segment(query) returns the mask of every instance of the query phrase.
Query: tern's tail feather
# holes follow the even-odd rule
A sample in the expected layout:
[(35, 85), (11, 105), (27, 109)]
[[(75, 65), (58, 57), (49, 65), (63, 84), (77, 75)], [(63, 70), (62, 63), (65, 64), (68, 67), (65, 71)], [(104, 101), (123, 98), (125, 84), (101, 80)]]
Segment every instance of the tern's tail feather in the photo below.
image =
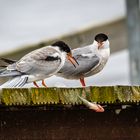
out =
[(9, 64), (14, 64), (12, 66), (15, 66), (14, 63), (17, 61), (10, 59), (0, 57), (0, 59), (1, 61), (7, 63), (4, 65), (0, 65), (1, 68), (2, 66), (2, 69), (0, 69), (0, 77), (10, 77), (22, 75), (22, 73), (18, 71), (14, 70), (10, 70), (12, 71), (6, 69), (6, 68)]
[(16, 77), (8, 81), (2, 85), (1, 84), (0, 88), (17, 88), (22, 87), (27, 83), (28, 79), (28, 77), (24, 76), (25, 77), (21, 76), (23, 77), (19, 76), (17, 77)]
[(22, 73), (18, 71), (14, 70), (10, 71), (5, 69), (1, 69), (0, 72), (0, 77), (11, 77), (18, 76), (22, 75)]
[(6, 70), (5, 68), (1, 69), (0, 70), (0, 74)]
[(4, 67), (1, 69), (0, 70), (0, 77), (10, 77), (19, 76), (23, 74), (24, 73), (22, 73), (18, 71), (13, 69), (14, 70), (8, 70), (6, 69), (7, 65), (8, 64), (8, 65), (11, 64), (13, 65), (10, 66), (15, 66), (14, 63), (17, 61), (5, 58), (0, 58), (0, 60), (6, 63), (8, 63), (5, 65), (0, 65), (0, 67)]

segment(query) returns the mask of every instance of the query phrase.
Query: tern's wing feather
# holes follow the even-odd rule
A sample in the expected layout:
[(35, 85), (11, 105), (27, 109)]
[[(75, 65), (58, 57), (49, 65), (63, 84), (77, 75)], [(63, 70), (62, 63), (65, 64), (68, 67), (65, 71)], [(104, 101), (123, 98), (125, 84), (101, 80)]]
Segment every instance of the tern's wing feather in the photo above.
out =
[(88, 48), (91, 46), (85, 46), (85, 47), (73, 49), (72, 52), (73, 56), (75, 56), (83, 54), (91, 54), (92, 53), (90, 49)]
[(15, 77), (12, 79), (11, 79), (0, 86), (0, 88), (8, 88), (17, 87), (21, 87), (25, 85), (27, 83), (28, 77), (24, 76), (25, 77), (18, 76), (16, 77)]
[(79, 53), (76, 51), (77, 52), (73, 52), (75, 58), (78, 62), (79, 64), (80, 65), (75, 68), (73, 66), (72, 68), (69, 62), (67, 61), (66, 60), (65, 64), (58, 73), (58, 74), (56, 75), (61, 76), (65, 78), (73, 79), (74, 78), (78, 78), (88, 72), (95, 67), (100, 63), (100, 58), (96, 55), (92, 53), (83, 54), (83, 50), (81, 53)]
[(49, 74), (56, 70), (60, 64), (61, 62), (60, 56), (58, 52), (56, 50), (49, 47), (45, 47), (40, 49), (39, 49), (32, 52), (26, 55), (17, 62), (14, 64), (9, 66), (8, 69), (11, 70), (15, 70), (19, 71), (23, 73), (30, 74), (42, 73), (43, 74)]
[(6, 70), (0, 71), (0, 77), (8, 77), (19, 76), (23, 74), (23, 73), (20, 72), (15, 70), (11, 71), (4, 69)]

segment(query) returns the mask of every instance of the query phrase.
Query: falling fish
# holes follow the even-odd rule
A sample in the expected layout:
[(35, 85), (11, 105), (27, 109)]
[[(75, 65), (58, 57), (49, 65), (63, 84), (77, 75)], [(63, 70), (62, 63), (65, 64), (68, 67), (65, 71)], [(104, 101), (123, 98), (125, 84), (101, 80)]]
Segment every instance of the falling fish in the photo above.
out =
[(79, 98), (84, 104), (85, 105), (90, 109), (94, 110), (96, 112), (104, 112), (104, 108), (100, 105), (95, 103), (90, 102), (87, 100), (79, 96), (78, 95)]

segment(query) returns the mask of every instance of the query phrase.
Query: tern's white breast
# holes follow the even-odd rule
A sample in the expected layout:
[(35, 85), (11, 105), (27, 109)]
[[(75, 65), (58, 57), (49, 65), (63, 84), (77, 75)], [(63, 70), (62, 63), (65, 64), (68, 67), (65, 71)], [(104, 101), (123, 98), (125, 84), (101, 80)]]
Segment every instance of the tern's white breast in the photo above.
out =
[[(65, 62), (66, 57), (66, 53), (65, 52), (61, 52), (57, 47), (53, 48), (54, 49), (58, 52), (51, 55), (53, 57), (58, 57), (60, 59), (60, 63), (59, 66), (57, 60), (55, 64), (55, 61), (52, 66), (51, 64), (50, 67), (54, 67), (52, 72), (47, 74), (44, 72), (39, 72), (38, 70), (38, 73), (34, 73), (30, 75), (28, 75), (28, 82), (36, 81), (41, 80), (42, 80), (51, 76), (55, 74), (61, 69)], [(47, 69), (45, 70), (44, 68), (44, 71), (47, 71)]]
[(98, 66), (92, 69), (90, 69), (92, 70), (85, 74), (85, 77), (88, 77), (93, 75), (101, 71), (104, 67), (107, 62), (110, 55), (110, 48), (104, 48), (106, 49), (102, 49), (98, 51), (98, 55), (100, 58), (100, 63), (97, 65)]

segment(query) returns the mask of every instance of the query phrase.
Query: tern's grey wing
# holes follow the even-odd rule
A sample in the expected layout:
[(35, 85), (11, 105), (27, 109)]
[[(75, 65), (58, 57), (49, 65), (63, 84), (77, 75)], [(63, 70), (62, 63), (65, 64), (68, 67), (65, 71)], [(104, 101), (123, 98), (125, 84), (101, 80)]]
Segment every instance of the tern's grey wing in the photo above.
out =
[(79, 54), (75, 55), (77, 56), (74, 55), (75, 59), (78, 61), (79, 65), (80, 66), (75, 67), (77, 68), (71, 67), (70, 63), (66, 60), (65, 64), (57, 74), (59, 76), (69, 79), (77, 79), (81, 77), (83, 75), (84, 77), (84, 74), (88, 72), (99, 64), (100, 60), (100, 59), (97, 55), (93, 55), (89, 57), (87, 54), (87, 56), (83, 56)]
[(60, 55), (56, 50), (50, 47), (46, 47), (39, 49), (32, 52), (28, 54), (23, 57), (17, 62), (14, 64), (9, 66), (9, 69), (17, 69), (15, 70), (19, 71), (23, 73), (30, 74), (36, 74), (41, 73), (39, 74), (44, 74), (48, 75), (48, 74), (52, 73), (57, 70), (61, 62)]
[(83, 54), (87, 54), (92, 53), (90, 49), (89, 50), (90, 46), (85, 46), (85, 47), (73, 49), (72, 52), (73, 56), (76, 56), (80, 54), (80, 55)]

